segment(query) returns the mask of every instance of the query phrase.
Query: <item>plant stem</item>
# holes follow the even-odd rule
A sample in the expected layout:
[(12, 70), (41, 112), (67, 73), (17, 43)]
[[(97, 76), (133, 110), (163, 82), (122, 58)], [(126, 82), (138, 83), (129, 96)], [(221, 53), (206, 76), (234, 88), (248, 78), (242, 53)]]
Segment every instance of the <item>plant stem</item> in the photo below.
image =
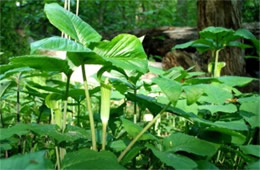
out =
[(2, 109), (0, 107), (0, 114), (1, 124), (2, 124), (1, 128), (4, 128), (5, 126), (3, 116)]
[(216, 50), (215, 60), (214, 67), (214, 73), (213, 77), (215, 78), (219, 76), (217, 75), (218, 73), (217, 74), (218, 70), (217, 72), (218, 63), (218, 59), (220, 50)]
[(60, 170), (60, 161), (59, 150), (57, 146), (55, 147), (56, 153), (56, 157), (57, 163), (56, 161), (57, 166), (57, 170)]
[(86, 75), (85, 70), (85, 68), (84, 63), (81, 68), (82, 68), (82, 73), (83, 77), (84, 85), (85, 92), (87, 105), (88, 109), (89, 118), (90, 122), (91, 133), (92, 137), (92, 144), (93, 150), (97, 151), (96, 142), (96, 137), (95, 130), (94, 121), (92, 109), (91, 105), (91, 101), (89, 93), (88, 84)]
[(77, 121), (78, 127), (80, 123), (79, 121), (80, 111), (80, 102), (78, 100), (78, 104), (77, 113), (78, 111)]
[(17, 122), (20, 122), (20, 81), (21, 73), (20, 73), (17, 78), (17, 82), (16, 80), (17, 86), (17, 103), (16, 107), (17, 111)]
[(70, 79), (71, 75), (68, 75), (67, 78), (66, 89), (65, 94), (64, 98), (65, 96), (64, 107), (63, 121), (62, 126), (62, 132), (64, 132), (66, 127), (67, 112), (67, 105), (68, 101), (69, 91)]
[[(137, 121), (137, 104), (135, 100), (134, 102), (134, 122), (136, 125)], [(134, 94), (136, 98), (137, 92), (136, 88), (135, 86), (134, 93)]]
[(142, 130), (131, 142), (127, 147), (120, 155), (118, 158), (118, 162), (120, 162), (125, 155), (132, 147), (145, 132), (152, 126), (161, 115), (161, 114), (165, 112), (165, 111), (171, 104), (171, 102), (169, 102), (154, 118), (154, 119), (145, 126)]
[(106, 133), (107, 123), (103, 123), (102, 128), (102, 150), (105, 150), (106, 142)]

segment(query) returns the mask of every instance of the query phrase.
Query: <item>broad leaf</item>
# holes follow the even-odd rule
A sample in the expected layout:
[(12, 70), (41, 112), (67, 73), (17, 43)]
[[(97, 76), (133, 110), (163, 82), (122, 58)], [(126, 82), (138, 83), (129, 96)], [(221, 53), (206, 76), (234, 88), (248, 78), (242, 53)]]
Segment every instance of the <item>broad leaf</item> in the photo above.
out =
[(93, 52), (67, 52), (67, 56), (70, 61), (76, 66), (79, 66), (83, 64), (99, 64), (104, 65), (109, 63), (102, 57)]
[(248, 163), (248, 164), (245, 168), (245, 169), (252, 170), (259, 170), (260, 168), (260, 160), (257, 161), (252, 163)]
[(115, 151), (118, 152), (123, 150), (127, 147), (126, 143), (122, 140), (118, 140), (111, 142), (110, 146), (109, 144), (110, 148), (111, 148)]
[(16, 155), (11, 157), (7, 159), (1, 159), (0, 162), (0, 169), (4, 170), (5, 169), (44, 169), (49, 169), (54, 168), (50, 160), (46, 159), (46, 155), (45, 157), (46, 151), (38, 151), (40, 152), (29, 153), (22, 155)]
[(181, 93), (182, 89), (181, 84), (173, 80), (162, 77), (155, 77), (157, 78), (153, 78), (152, 81), (156, 83), (161, 89), (162, 91), (168, 98), (172, 103), (175, 103), (178, 99)]
[(132, 35), (128, 34), (120, 34), (114, 38), (110, 41), (105, 41), (101, 42), (94, 48), (94, 52), (100, 56), (105, 60), (110, 62), (114, 65), (120, 68), (128, 70), (136, 70), (140, 72), (144, 73), (148, 71), (148, 66), (147, 57), (143, 48), (142, 44), (138, 38)]
[(187, 100), (187, 104), (190, 105), (196, 102), (204, 92), (204, 88), (202, 86), (198, 85), (193, 85), (189, 86), (184, 86), (183, 88), (186, 95)]
[(163, 140), (163, 143), (165, 147), (166, 151), (176, 152), (180, 151), (184, 151), (190, 153), (191, 153), (202, 156), (206, 156), (210, 157), (214, 155), (217, 151), (220, 145), (196, 138), (194, 136), (190, 136), (183, 133), (173, 133), (172, 135), (168, 137)]
[[(242, 133), (238, 132), (235, 131), (227, 128), (228, 127), (222, 128), (224, 127), (220, 127), (212, 126), (214, 127), (210, 127), (206, 129), (206, 130), (210, 132), (210, 131), (217, 132), (227, 135), (231, 137), (231, 141), (229, 142), (236, 144), (243, 145), (246, 140), (246, 135), (245, 137)], [(228, 122), (227, 123), (228, 125)]]
[(209, 85), (203, 86), (205, 87), (205, 91), (204, 91), (207, 95), (206, 100), (207, 102), (212, 103), (219, 105), (223, 104), (228, 99), (232, 99), (232, 93), (229, 91), (218, 85), (211, 84)]
[(15, 124), (17, 125), (7, 128), (0, 128), (0, 140), (4, 140), (9, 138), (15, 135), (21, 136), (26, 134), (30, 132), (27, 130), (29, 127), (29, 125), (23, 124)]
[(248, 128), (243, 120), (237, 120), (235, 121), (227, 121), (229, 122), (223, 121), (218, 121), (214, 122), (214, 125), (218, 127), (221, 127), (233, 130), (243, 131), (247, 131), (248, 129)]
[(75, 41), (70, 40), (65, 38), (57, 37), (52, 37), (44, 39), (31, 43), (31, 53), (35, 52), (37, 50), (48, 50), (61, 51), (78, 52), (91, 52), (91, 50), (84, 46), (75, 42)]
[(219, 112), (231, 113), (235, 113), (237, 110), (236, 106), (232, 104), (228, 104), (226, 105), (200, 105), (197, 107), (201, 110), (209, 110), (211, 113), (212, 114)]
[[(140, 131), (141, 133), (142, 128), (136, 124), (133, 123), (133, 122), (123, 118), (121, 118), (122, 123), (124, 128), (131, 137), (134, 137), (138, 135), (139, 133)], [(145, 133), (141, 136), (139, 140), (156, 140), (157, 138), (149, 133), (147, 132)]]
[(247, 77), (233, 76), (221, 76), (223, 77), (217, 77), (219, 78), (217, 79), (225, 84), (232, 86), (237, 86), (241, 87), (246, 85), (252, 81), (255, 80), (255, 79), (251, 77)]
[(260, 149), (260, 145), (243, 145), (245, 146), (240, 146), (240, 149), (246, 154), (253, 155), (257, 157), (260, 157), (260, 151), (259, 153)]
[(258, 127), (260, 126), (260, 112), (259, 97), (250, 98), (252, 99), (256, 99), (253, 101), (248, 101), (244, 100), (247, 98), (245, 98), (238, 101), (242, 103), (240, 107), (240, 115), (244, 116), (243, 117), (253, 128)]
[(182, 44), (175, 45), (172, 49), (173, 50), (180, 49), (184, 49), (189, 47), (193, 45), (194, 41), (190, 41)]
[(195, 163), (192, 159), (191, 159), (187, 157), (179, 155), (169, 152), (163, 152), (152, 148), (152, 151), (155, 156), (162, 162), (171, 167), (175, 168), (176, 170), (180, 169), (192, 169), (196, 167), (197, 167), (196, 161)]
[(50, 22), (61, 31), (67, 34), (74, 39), (84, 45), (86, 45), (92, 42), (99, 42), (101, 39), (101, 35), (98, 34), (92, 27), (77, 16), (74, 14), (66, 10), (62, 7), (55, 3), (51, 3), (53, 4), (46, 4), (44, 10)]
[(66, 154), (64, 159), (62, 162), (62, 169), (124, 169), (118, 162), (115, 155), (112, 152), (106, 151), (97, 152), (92, 150), (86, 149), (81, 149), (81, 150), (69, 153)]
[(69, 74), (72, 72), (72, 71), (69, 66), (67, 61), (58, 58), (41, 55), (24, 55), (26, 56), (21, 56), (13, 58), (10, 59), (11, 63), (12, 64), (16, 64), (21, 66), (22, 67), (28, 67), (36, 69), (43, 71), (63, 72), (68, 75)]
[(198, 112), (198, 105), (195, 103), (194, 103), (191, 105), (187, 105), (187, 101), (185, 100), (178, 100), (176, 106), (176, 108), (178, 108), (188, 113), (190, 112), (196, 114), (197, 116)]
[(218, 170), (218, 169), (214, 164), (209, 162), (205, 160), (201, 160), (196, 162), (198, 166), (197, 168), (200, 170)]
[(208, 38), (218, 42), (222, 41), (222, 43), (226, 40), (228, 40), (228, 37), (232, 37), (234, 33), (235, 32), (231, 29), (224, 28), (222, 27), (211, 27), (213, 26), (205, 28), (201, 31), (200, 32), (200, 37), (206, 39)]
[(241, 29), (237, 30), (234, 34), (236, 36), (243, 37), (241, 38), (252, 40), (257, 38), (251, 33), (251, 32), (246, 29)]

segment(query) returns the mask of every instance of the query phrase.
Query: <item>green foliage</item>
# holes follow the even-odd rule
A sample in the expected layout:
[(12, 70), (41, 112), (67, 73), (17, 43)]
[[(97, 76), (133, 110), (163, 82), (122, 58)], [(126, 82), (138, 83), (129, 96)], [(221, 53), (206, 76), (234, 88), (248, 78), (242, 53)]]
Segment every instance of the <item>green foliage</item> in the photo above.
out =
[(9, 159), (0, 160), (0, 168), (3, 169), (46, 169), (53, 168), (51, 164), (50, 160), (49, 160), (45, 158), (46, 151), (38, 151), (40, 152), (36, 152), (22, 155), (18, 155), (8, 158)]
[[(52, 57), (32, 54), (12, 58), (9, 64), (0, 66), (1, 89), (0, 94), (0, 122), (2, 127), (0, 131), (0, 165), (1, 169), (44, 169), (53, 168), (56, 161), (56, 169), (171, 169), (215, 169), (222, 168), (230, 169), (257, 168), (259, 161), (259, 144), (255, 142), (256, 138), (255, 134), (259, 125), (259, 94), (251, 93), (244, 94), (235, 88), (245, 86), (256, 79), (248, 77), (228, 76), (221, 76), (217, 78), (202, 77), (202, 73), (192, 72), (181, 67), (176, 67), (166, 71), (156, 68), (149, 67), (141, 42), (137, 37), (129, 34), (120, 34), (114, 37), (111, 41), (101, 40), (100, 35), (89, 25), (72, 13), (66, 11), (56, 4), (48, 4), (45, 8), (48, 17), (53, 25), (71, 36), (72, 40), (61, 38), (56, 36), (41, 40), (31, 44), (32, 53), (42, 50), (58, 50), (67, 51), (66, 59), (59, 59)], [(206, 29), (201, 33), (203, 40), (197, 40), (179, 47), (193, 46), (203, 51), (215, 49), (220, 50), (238, 37), (255, 40), (249, 32), (245, 30), (235, 31), (223, 28), (215, 28), (211, 27)], [(89, 106), (82, 101), (87, 97), (81, 83), (70, 83), (69, 78), (74, 68), (87, 63), (103, 65), (95, 76), (101, 83), (95, 85), (85, 84), (91, 86), (90, 95), (87, 99), (92, 101), (96, 130), (93, 134), (90, 129)], [(101, 108), (103, 79), (105, 74), (111, 85), (111, 100), (105, 110), (110, 112), (107, 130), (107, 135), (103, 135), (102, 150), (107, 142), (107, 151), (98, 151), (90, 150), (93, 138), (97, 133), (97, 149), (101, 148), (101, 122), (99, 113)], [(156, 75), (149, 83), (140, 77), (149, 71)], [(142, 118), (148, 115), (155, 117), (152, 121), (148, 122)], [(61, 78), (62, 73), (66, 74), (68, 79), (65, 83)], [(126, 152), (125, 156), (117, 160), (116, 155)], [(89, 1), (89, 3), (99, 2), (104, 4), (108, 1)], [(137, 139), (138, 133), (148, 131)], [(132, 139), (136, 139), (133, 146), (129, 145)], [(66, 97), (68, 102), (61, 103)], [(149, 16), (152, 10), (144, 14)], [(141, 1), (151, 5), (148, 1)], [(170, 2), (164, 1), (169, 4), (177, 1)]]
[(116, 156), (112, 153), (108, 151), (97, 152), (87, 149), (81, 149), (81, 150), (74, 152), (72, 152), (67, 154), (62, 162), (62, 168), (65, 169), (126, 169), (119, 165), (119, 164), (116, 159)]

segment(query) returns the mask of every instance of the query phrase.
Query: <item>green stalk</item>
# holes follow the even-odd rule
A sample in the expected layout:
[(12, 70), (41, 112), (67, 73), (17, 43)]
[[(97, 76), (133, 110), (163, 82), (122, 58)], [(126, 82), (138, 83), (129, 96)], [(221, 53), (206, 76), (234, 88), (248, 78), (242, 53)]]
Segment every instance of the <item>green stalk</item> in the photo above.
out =
[(80, 114), (80, 102), (78, 101), (77, 105), (78, 103), (77, 113), (78, 111), (77, 122), (78, 126), (80, 126), (79, 118)]
[[(134, 102), (134, 122), (136, 125), (137, 121), (137, 104), (135, 100)], [(137, 92), (136, 87), (135, 85), (134, 94), (136, 98)]]
[(105, 83), (101, 83), (101, 112), (100, 112), (102, 123), (102, 150), (105, 150), (106, 140), (106, 131), (109, 118), (110, 110), (110, 105), (111, 89), (111, 85), (109, 83), (108, 78), (106, 78)]
[(213, 77), (215, 78), (218, 77), (218, 70), (217, 72), (218, 62), (219, 54), (220, 50), (216, 50), (216, 53), (214, 67), (214, 73)]
[(57, 170), (58, 170), (62, 169), (60, 167), (60, 156), (58, 147), (56, 145), (55, 149), (56, 153), (56, 160)]
[(91, 105), (91, 101), (89, 93), (88, 84), (86, 75), (85, 70), (85, 68), (84, 63), (81, 68), (82, 68), (82, 73), (83, 77), (84, 85), (85, 92), (87, 105), (88, 109), (89, 118), (90, 122), (91, 133), (92, 137), (92, 144), (93, 150), (97, 151), (96, 142), (96, 137), (95, 130), (94, 121), (92, 109)]
[(120, 155), (117, 160), (118, 160), (119, 163), (125, 155), (132, 147), (145, 132), (153, 125), (156, 121), (165, 111), (171, 104), (171, 102), (170, 102), (155, 116), (157, 117), (153, 117), (155, 118), (145, 126), (142, 130), (131, 142), (127, 147)]
[(70, 79), (71, 75), (68, 75), (67, 78), (66, 88), (65, 95), (64, 108), (63, 119), (62, 128), (62, 132), (64, 132), (66, 127), (66, 123), (67, 113), (67, 105), (68, 101), (69, 91)]
[(16, 104), (17, 114), (17, 122), (20, 122), (20, 83), (21, 73), (20, 73), (17, 78), (16, 80), (17, 86), (17, 104), (16, 102), (17, 106)]
[(3, 116), (2, 109), (0, 107), (0, 114), (1, 124), (2, 124), (1, 128), (4, 128), (5, 126)]

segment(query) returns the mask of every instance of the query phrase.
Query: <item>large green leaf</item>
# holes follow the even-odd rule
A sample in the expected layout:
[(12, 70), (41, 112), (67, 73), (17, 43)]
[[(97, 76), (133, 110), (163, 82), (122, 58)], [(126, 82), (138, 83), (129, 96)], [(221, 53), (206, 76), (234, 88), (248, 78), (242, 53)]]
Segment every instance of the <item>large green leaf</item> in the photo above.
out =
[(179, 155), (169, 152), (163, 152), (153, 148), (151, 148), (152, 151), (155, 156), (162, 162), (171, 167), (175, 168), (176, 170), (180, 169), (193, 169), (198, 166), (197, 165), (196, 162), (195, 162), (191, 159), (187, 157)]
[(237, 107), (233, 104), (228, 104), (224, 105), (201, 105), (197, 107), (201, 110), (209, 110), (211, 113), (212, 114), (219, 112), (232, 113), (236, 112), (237, 111)]
[(207, 102), (212, 103), (219, 105), (223, 104), (228, 99), (232, 99), (232, 95), (231, 91), (229, 91), (218, 85), (212, 84), (204, 86), (205, 87), (205, 91), (204, 91), (207, 95), (207, 97), (205, 99)]
[[(240, 111), (240, 115), (242, 115), (245, 120), (254, 128), (256, 127), (260, 127), (260, 108), (259, 101), (260, 103), (259, 97), (248, 97), (246, 101), (246, 98), (239, 100), (240, 104), (241, 102)], [(253, 102), (252, 99), (255, 99)], [(251, 100), (251, 101), (249, 100), (250, 98)]]
[(243, 120), (238, 120), (234, 121), (218, 121), (214, 122), (214, 125), (218, 127), (221, 127), (233, 130), (243, 131), (247, 131), (248, 129), (248, 128)]
[(252, 81), (255, 80), (255, 79), (251, 77), (247, 77), (233, 76), (224, 76), (220, 77), (217, 79), (225, 84), (232, 86), (237, 86), (241, 87), (246, 85)]
[(74, 39), (84, 45), (86, 45), (90, 43), (91, 42), (97, 42), (101, 40), (101, 35), (96, 32), (90, 25), (84, 22), (84, 21), (74, 14), (66, 10), (62, 7), (55, 3), (51, 3), (53, 4), (46, 4), (44, 10), (50, 22), (61, 31), (67, 34)]
[(176, 108), (178, 108), (188, 113), (190, 112), (196, 114), (197, 116), (198, 110), (198, 105), (195, 103), (194, 103), (191, 105), (187, 105), (187, 101), (185, 100), (178, 100), (176, 106)]
[(233, 36), (234, 32), (232, 29), (229, 29), (221, 27), (215, 27), (211, 26), (206, 28), (201, 31), (200, 32), (200, 37), (206, 39), (208, 38), (213, 40), (216, 41), (223, 41), (223, 39), (227, 39), (227, 37)]
[(252, 40), (257, 38), (248, 30), (246, 29), (241, 29), (237, 30), (234, 34), (236, 36), (238, 36), (245, 39), (249, 39)]
[(256, 157), (260, 157), (260, 151), (259, 153), (260, 149), (260, 145), (243, 145), (245, 146), (240, 146), (240, 148), (244, 153), (256, 156)]
[(16, 125), (9, 128), (0, 128), (0, 140), (4, 140), (9, 138), (15, 135), (21, 136), (30, 132), (28, 131), (29, 125), (23, 124), (16, 124)]
[(69, 66), (67, 61), (57, 58), (48, 56), (40, 55), (24, 55), (26, 56), (21, 56), (12, 58), (10, 59), (11, 63), (12, 64), (16, 64), (21, 66), (22, 67), (28, 67), (36, 69), (43, 71), (50, 71), (59, 72), (63, 72), (66, 74), (70, 74), (72, 71)]
[(200, 170), (218, 170), (218, 169), (214, 164), (209, 162), (206, 160), (199, 160), (201, 161), (197, 161), (197, 163), (198, 167), (196, 167)]
[(90, 138), (90, 134), (88, 134), (84, 129), (83, 131), (79, 128), (75, 128), (71, 127), (68, 129), (67, 129), (65, 133), (62, 133), (58, 131), (55, 125), (45, 124), (16, 124), (16, 125), (9, 128), (1, 128), (0, 131), (1, 135), (0, 136), (0, 140), (8, 139), (9, 138), (15, 135), (21, 136), (29, 133), (29, 131), (31, 131), (39, 135), (46, 135), (53, 139), (57, 140), (58, 142), (67, 141), (74, 141), (81, 138), (88, 139)]
[(184, 151), (190, 153), (191, 153), (202, 156), (208, 156), (210, 157), (214, 155), (217, 151), (220, 145), (196, 138), (194, 136), (190, 136), (182, 133), (173, 133), (172, 135), (168, 137), (163, 140), (163, 143), (165, 147), (166, 151), (174, 151), (172, 152)]
[[(227, 128), (227, 127), (224, 128), (222, 127), (213, 126), (208, 128), (207, 127), (206, 131), (211, 132), (211, 131), (216, 132), (223, 133), (221, 134), (229, 135), (231, 137), (231, 141), (229, 142), (236, 144), (243, 145), (246, 140), (246, 135), (245, 137), (242, 133), (238, 132), (235, 131)], [(228, 122), (227, 123), (228, 125)]]
[(19, 64), (12, 64), (11, 63), (4, 65), (0, 65), (0, 80), (6, 78), (7, 78), (15, 74), (19, 73), (23, 73), (33, 71), (33, 69), (25, 66), (23, 66)]
[(194, 41), (190, 41), (182, 44), (175, 45), (172, 49), (172, 50), (179, 49), (184, 49), (189, 47), (193, 45)]
[(52, 37), (44, 39), (31, 43), (31, 53), (32, 53), (37, 50), (48, 50), (61, 51), (78, 52), (91, 52), (91, 50), (84, 46), (75, 42), (75, 41), (70, 40), (65, 38), (57, 37)]
[(62, 162), (62, 169), (124, 169), (118, 162), (115, 155), (112, 152), (106, 151), (97, 152), (89, 149), (81, 149), (81, 150), (69, 153), (66, 154), (63, 161)]
[[(122, 123), (124, 128), (131, 137), (135, 137), (136, 136), (141, 132), (142, 128), (136, 124), (133, 123), (133, 122), (123, 118), (121, 118)], [(145, 133), (141, 136), (139, 140), (156, 140), (157, 138), (149, 133), (147, 132)]]
[(47, 159), (45, 155), (46, 153), (46, 151), (40, 151), (38, 152), (30, 153), (22, 155), (16, 155), (11, 157), (7, 159), (0, 159), (0, 169), (5, 170), (10, 169), (49, 169), (54, 168), (50, 160)]
[(258, 161), (252, 163), (248, 163), (248, 164), (245, 168), (245, 169), (252, 170), (259, 170), (260, 168), (260, 160), (256, 160)]
[(198, 85), (193, 85), (189, 86), (184, 86), (183, 88), (186, 95), (187, 100), (187, 104), (190, 105), (196, 102), (204, 92), (204, 88), (202, 86)]
[(156, 83), (161, 89), (162, 91), (168, 98), (172, 103), (175, 103), (178, 99), (181, 93), (182, 89), (181, 84), (173, 80), (162, 77), (155, 77), (157, 78), (153, 78), (152, 81)]
[(136, 36), (128, 34), (120, 34), (114, 38), (110, 41), (105, 41), (101, 42), (94, 48), (94, 52), (100, 56), (105, 60), (110, 62), (114, 65), (120, 68), (128, 70), (136, 70), (140, 72), (144, 73), (148, 71), (148, 66), (147, 57), (144, 50), (141, 42)]
[(93, 52), (67, 52), (67, 56), (70, 61), (76, 66), (79, 66), (83, 64), (102, 64), (100, 65), (111, 64), (109, 63), (102, 57)]

